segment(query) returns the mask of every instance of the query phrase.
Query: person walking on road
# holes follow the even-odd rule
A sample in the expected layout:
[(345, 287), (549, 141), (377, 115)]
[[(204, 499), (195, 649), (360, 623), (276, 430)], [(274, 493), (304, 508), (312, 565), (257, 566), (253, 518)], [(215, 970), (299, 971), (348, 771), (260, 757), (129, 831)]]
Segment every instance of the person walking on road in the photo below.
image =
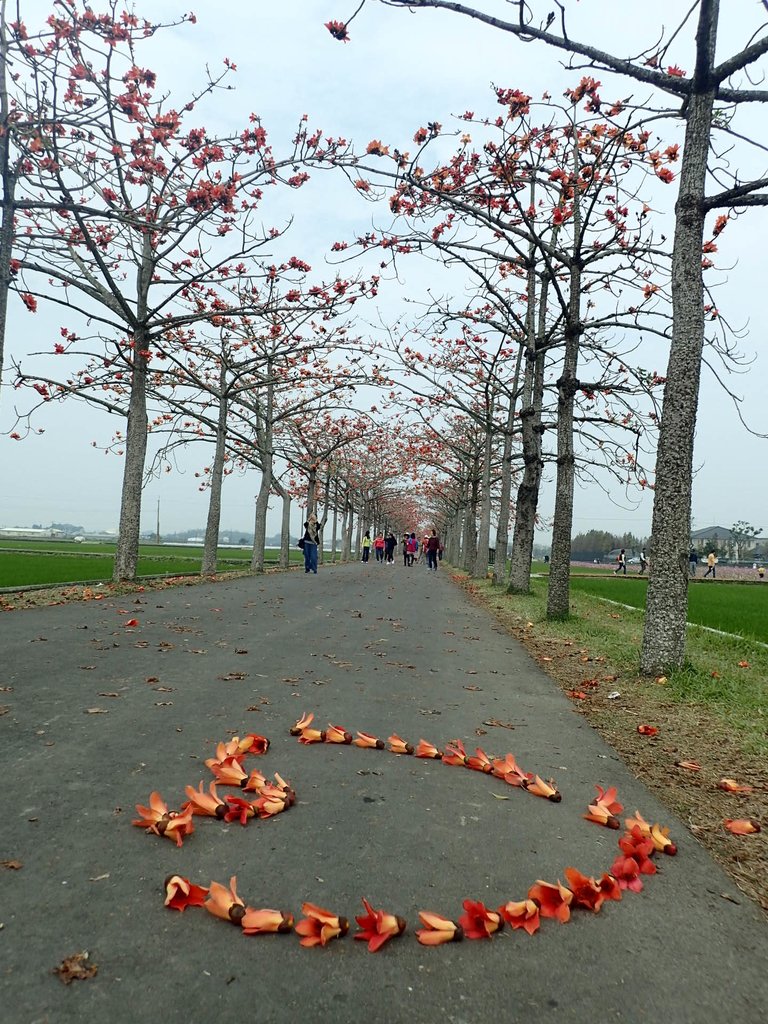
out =
[(376, 537), (373, 543), (376, 561), (383, 563), (384, 561), (385, 542), (383, 533), (379, 532)]
[(433, 528), (426, 544), (427, 556), (427, 568), (436, 571), (438, 567), (438, 553), (440, 549), (440, 541), (435, 529)]
[(626, 553), (625, 549), (621, 549), (620, 553), (617, 557), (617, 567), (614, 571), (614, 574), (618, 574), (623, 572), (624, 575), (626, 575)]
[(393, 564), (394, 560), (394, 553), (397, 542), (394, 534), (390, 531), (387, 535), (385, 541), (386, 560), (388, 564)]
[(366, 530), (362, 542), (362, 562), (368, 563), (369, 559), (371, 546), (372, 544), (369, 530)]
[(409, 562), (409, 551), (408, 547), (409, 541), (409, 533), (404, 533), (401, 541), (402, 549), (403, 563), (404, 567), (408, 567), (410, 563)]
[(305, 523), (303, 539), (304, 543), (303, 549), (304, 553), (305, 573), (312, 573), (317, 574), (319, 542), (320, 538), (319, 525), (316, 517), (313, 513)]
[(697, 552), (695, 548), (691, 547), (689, 555), (689, 574), (692, 578), (696, 576), (697, 567), (698, 563), (698, 556)]
[(707, 556), (707, 569), (704, 575), (704, 579), (711, 574), (714, 580), (716, 577), (716, 572), (717, 558), (714, 551), (710, 551)]

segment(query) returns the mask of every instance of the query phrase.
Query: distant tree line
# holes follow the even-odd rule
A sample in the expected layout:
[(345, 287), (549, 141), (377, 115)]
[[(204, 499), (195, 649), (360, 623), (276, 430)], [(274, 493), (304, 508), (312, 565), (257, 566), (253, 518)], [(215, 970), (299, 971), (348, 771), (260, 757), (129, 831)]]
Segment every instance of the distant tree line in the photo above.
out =
[(592, 530), (586, 533), (577, 535), (572, 539), (572, 560), (577, 561), (587, 561), (602, 560), (607, 553), (614, 549), (624, 549), (631, 554), (640, 552), (647, 542), (630, 533), (618, 535), (606, 531)]

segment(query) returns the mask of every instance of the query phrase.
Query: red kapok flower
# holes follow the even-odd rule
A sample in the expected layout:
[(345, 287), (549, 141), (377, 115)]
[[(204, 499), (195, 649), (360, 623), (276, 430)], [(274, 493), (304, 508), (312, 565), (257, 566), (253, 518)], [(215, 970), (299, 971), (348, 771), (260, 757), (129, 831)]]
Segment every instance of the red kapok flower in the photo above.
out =
[(761, 825), (755, 819), (724, 819), (724, 827), (733, 834), (744, 836), (761, 832)]
[(642, 881), (639, 876), (640, 872), (639, 866), (636, 860), (632, 857), (620, 855), (614, 862), (611, 868), (611, 874), (622, 890), (627, 889), (636, 892), (642, 891), (643, 885)]
[(336, 39), (343, 42), (347, 42), (350, 38), (347, 31), (347, 27), (345, 23), (339, 21), (333, 20), (324, 24), (332, 36)]
[(439, 750), (436, 746), (421, 738), (414, 752), (415, 756), (423, 758), (440, 759), (443, 757), (443, 752)]
[(536, 774), (533, 782), (529, 781), (527, 786), (525, 787), (528, 792), (536, 796), (542, 797), (556, 803), (562, 801), (562, 796), (556, 788), (550, 781), (546, 782)]
[(193, 815), (215, 817), (222, 820), (226, 811), (226, 804), (218, 796), (215, 782), (210, 782), (208, 795), (203, 792), (203, 782), (201, 781), (197, 790), (190, 786), (185, 786), (185, 792), (189, 799), (188, 805)]
[(535, 901), (539, 905), (541, 917), (554, 918), (564, 924), (570, 919), (570, 906), (573, 896), (572, 892), (559, 881), (556, 885), (540, 880), (535, 883), (528, 891), (528, 898)]
[(164, 903), (166, 907), (182, 912), (189, 906), (203, 906), (209, 890), (203, 887), (192, 884), (189, 880), (177, 875), (171, 875), (165, 880), (164, 887), (166, 895)]
[(208, 892), (208, 896), (204, 904), (205, 909), (215, 916), (239, 925), (246, 911), (245, 905), (236, 893), (236, 876), (232, 876), (228, 888), (216, 882), (212, 881)]
[(586, 876), (573, 867), (566, 867), (565, 874), (568, 884), (573, 895), (572, 906), (582, 906), (594, 912), (599, 912), (605, 899), (605, 895), (594, 878)]
[(475, 755), (471, 755), (466, 758), (465, 763), (467, 768), (489, 774), (493, 772), (493, 763), (481, 748), (476, 748)]
[(240, 921), (243, 933), (248, 935), (291, 932), (293, 926), (293, 914), (271, 909), (255, 909), (247, 907)]
[(329, 725), (325, 733), (324, 742), (335, 744), (351, 744), (353, 738), (351, 733), (338, 725)]
[(425, 928), (416, 930), (417, 939), (422, 945), (435, 946), (454, 941), (462, 941), (464, 934), (461, 925), (432, 912), (419, 911), (419, 917)]
[(480, 901), (473, 901), (468, 899), (463, 901), (465, 912), (459, 919), (459, 924), (462, 928), (466, 937), (470, 939), (481, 939), (490, 938), (492, 934), (502, 929), (504, 922), (499, 912), (490, 910)]
[(270, 745), (270, 740), (263, 736), (253, 733), (249, 733), (237, 742), (237, 748), (239, 753), (247, 753), (258, 756), (266, 754)]
[(529, 935), (533, 935), (540, 927), (540, 914), (538, 904), (531, 899), (519, 901), (509, 901), (499, 908), (499, 912), (507, 923), (514, 929), (524, 929)]
[(462, 741), (457, 739), (446, 745), (445, 752), (442, 757), (442, 763), (453, 766), (466, 766), (467, 755)]
[(242, 767), (240, 760), (240, 756), (229, 756), (222, 761), (212, 758), (205, 761), (206, 765), (211, 771), (219, 783), (224, 785), (239, 786), (243, 785), (248, 779), (248, 774)]
[(501, 778), (507, 783), (517, 787), (527, 787), (529, 782), (528, 775), (517, 764), (513, 754), (509, 753), (502, 759), (496, 759), (493, 763), (493, 773), (496, 777)]
[(349, 930), (349, 922), (347, 918), (333, 914), (327, 910), (305, 901), (302, 905), (302, 913), (306, 916), (296, 924), (295, 929), (296, 933), (302, 936), (300, 944), (306, 947), (310, 947), (318, 945), (324, 946), (334, 938), (343, 938)]
[(410, 755), (414, 754), (414, 749), (412, 745), (408, 743), (397, 735), (393, 734), (388, 738), (389, 750), (393, 753), (403, 755)]
[(303, 713), (302, 717), (289, 729), (290, 735), (299, 736), (303, 731), (305, 729), (309, 727), (314, 718), (314, 714), (310, 712), (311, 713)]
[(256, 802), (252, 803), (238, 796), (226, 796), (226, 802), (229, 806), (224, 816), (224, 820), (228, 822), (239, 821), (242, 826), (246, 826), (248, 821), (256, 816), (257, 812)]
[(373, 908), (364, 897), (362, 901), (366, 910), (365, 915), (356, 916), (356, 921), (362, 930), (353, 936), (357, 940), (364, 940), (368, 942), (368, 948), (370, 952), (375, 952), (391, 938), (399, 936), (405, 931), (406, 923), (403, 918)]
[(353, 745), (364, 748), (370, 748), (382, 750), (386, 747), (384, 741), (368, 733), (357, 731), (357, 738), (352, 741)]
[(150, 804), (149, 808), (137, 804), (136, 809), (140, 817), (132, 821), (133, 825), (146, 828), (148, 832), (174, 840), (179, 848), (182, 844), (183, 837), (194, 832), (194, 826), (192, 822), (192, 812), (188, 805), (180, 812), (170, 811), (158, 792), (154, 791), (150, 794)]

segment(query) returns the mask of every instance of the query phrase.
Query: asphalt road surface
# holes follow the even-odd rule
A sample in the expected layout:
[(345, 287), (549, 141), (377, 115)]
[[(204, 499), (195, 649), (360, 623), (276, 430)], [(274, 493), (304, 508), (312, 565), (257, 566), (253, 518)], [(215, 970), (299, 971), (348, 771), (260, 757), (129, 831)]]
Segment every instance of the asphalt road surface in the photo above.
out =
[[(6, 1024), (77, 1022), (360, 1022), (474, 1024), (487, 1022), (763, 1022), (768, 1004), (768, 932), (764, 918), (579, 715), (511, 637), (440, 572), (371, 563), (176, 588), (107, 600), (5, 614), (0, 617), (0, 830), (0, 860), (23, 865), (0, 868), (0, 1019)], [(616, 785), (625, 809), (670, 826), (680, 854), (658, 858), (659, 873), (597, 914), (576, 910), (566, 926), (547, 919), (534, 937), (508, 928), (491, 939), (424, 948), (414, 938), (420, 908), (457, 918), (467, 897), (496, 906), (522, 898), (537, 879), (555, 882), (570, 864), (589, 875), (608, 871), (618, 851), (617, 833), (582, 820), (597, 785)], [(200, 818), (182, 848), (131, 826), (135, 806), (157, 789), (173, 808), (184, 802), (184, 787), (213, 778), (204, 764), (219, 741), (248, 732), (269, 736), (270, 752), (245, 764), (289, 779), (297, 790), (297, 806), (272, 819), (242, 826)], [(237, 875), (239, 892), (250, 905), (299, 912), (306, 900), (350, 917), (363, 913), (361, 898), (407, 919), (408, 931), (374, 955), (350, 936), (325, 948), (303, 949), (295, 935), (248, 936), (196, 907), (179, 914), (163, 907), (163, 879), (174, 872), (203, 885)], [(552, 804), (472, 770), (347, 746), (301, 746), (287, 731), (302, 712), (312, 710), (321, 729), (329, 722), (379, 735), (444, 743), (456, 738), (499, 756), (511, 750), (525, 769), (556, 780), (564, 799)], [(65, 986), (52, 971), (64, 958), (86, 950), (99, 973)]]

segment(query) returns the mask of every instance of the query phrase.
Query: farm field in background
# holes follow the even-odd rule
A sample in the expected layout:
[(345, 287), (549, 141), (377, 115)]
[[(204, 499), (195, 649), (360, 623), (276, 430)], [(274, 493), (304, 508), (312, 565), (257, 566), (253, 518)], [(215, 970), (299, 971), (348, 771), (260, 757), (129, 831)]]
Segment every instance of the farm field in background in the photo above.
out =
[[(692, 584), (689, 588), (688, 622), (768, 643), (768, 582), (761, 584), (745, 584), (737, 582), (721, 583), (701, 580)], [(572, 590), (628, 605), (642, 610), (645, 606), (647, 580), (622, 576), (614, 579), (598, 578), (574, 578), (571, 582)]]
[[(74, 546), (71, 542), (40, 541), (24, 542), (1, 541), (0, 546), (0, 588), (105, 580), (111, 580), (115, 545), (93, 543)], [(199, 571), (202, 553), (201, 547), (183, 545), (173, 546), (141, 545), (138, 572), (138, 576), (191, 573)], [(252, 553), (248, 549), (219, 548), (219, 571), (247, 570)], [(268, 549), (266, 553), (267, 564), (276, 564), (279, 552)], [(297, 549), (290, 552), (291, 562), (299, 562), (303, 557), (302, 552)]]

